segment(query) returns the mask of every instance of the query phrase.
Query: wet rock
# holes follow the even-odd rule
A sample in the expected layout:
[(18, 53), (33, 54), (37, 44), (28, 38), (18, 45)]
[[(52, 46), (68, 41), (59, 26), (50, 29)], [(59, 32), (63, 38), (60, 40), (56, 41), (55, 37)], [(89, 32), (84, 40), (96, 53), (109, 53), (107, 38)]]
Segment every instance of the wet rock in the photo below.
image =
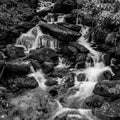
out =
[(45, 83), (45, 85), (49, 86), (53, 86), (58, 84), (59, 83), (55, 80), (51, 78), (49, 78)]
[(58, 25), (60, 25), (71, 30), (78, 32), (80, 32), (81, 28), (82, 27), (77, 25), (66, 23), (58, 23)]
[(105, 43), (106, 38), (108, 34), (108, 32), (107, 31), (102, 29), (98, 27), (99, 28), (95, 28), (94, 30), (93, 39), (95, 43)]
[(80, 81), (85, 81), (86, 77), (87, 76), (83, 73), (81, 73), (77, 76), (77, 80)]
[(103, 96), (113, 98), (111, 99), (116, 99), (120, 98), (120, 81), (119, 80), (117, 81), (106, 81), (100, 82), (96, 84), (94, 89), (93, 92), (95, 94)]
[(80, 33), (76, 32), (61, 26), (54, 24), (49, 24), (42, 21), (41, 22), (40, 20), (39, 25), (42, 30), (44, 34), (45, 33), (49, 34), (57, 39), (62, 42), (66, 43), (71, 41), (75, 41), (82, 35)]
[(82, 108), (87, 109), (100, 108), (104, 103), (105, 102), (108, 100), (103, 97), (98, 95), (93, 95), (85, 99), (82, 105)]
[(64, 17), (66, 23), (72, 24), (76, 24), (76, 17), (74, 15), (70, 14), (66, 14)]
[(120, 32), (111, 32), (113, 33), (109, 33), (106, 38), (105, 43), (112, 46), (113, 47), (117, 46), (120, 38)]
[(61, 48), (61, 53), (66, 56), (68, 57), (75, 56), (78, 52), (76, 48), (71, 46), (64, 46), (62, 47)]
[(52, 77), (60, 77), (61, 78), (65, 76), (69, 71), (68, 69), (54, 69), (54, 71), (49, 75)]
[(78, 53), (80, 54), (77, 54), (76, 58), (76, 62), (78, 62), (85, 61), (87, 56), (87, 55), (83, 53)]
[[(96, 25), (96, 21), (94, 17), (90, 15), (89, 12), (86, 12), (81, 10), (79, 11), (79, 9), (78, 9), (79, 19), (78, 19), (78, 23), (81, 23), (86, 26), (93, 27)], [(80, 12), (80, 13), (79, 13)]]
[(23, 75), (27, 75), (30, 71), (30, 66), (29, 62), (10, 62), (6, 63), (3, 73), (3, 75), (2, 76), (6, 78), (6, 77), (18, 75), (19, 76)]
[(41, 64), (41, 68), (43, 73), (47, 74), (52, 72), (54, 69), (54, 64), (52, 63), (46, 62), (48, 63), (45, 63)]
[(67, 14), (71, 12), (71, 11), (77, 7), (77, 2), (74, 0), (57, 0), (52, 10), (52, 12), (57, 13), (63, 13)]
[(89, 52), (89, 50), (83, 46), (76, 42), (70, 42), (70, 45), (76, 48), (77, 48), (78, 52), (87, 53)]
[(45, 17), (48, 13), (52, 13), (51, 12), (52, 7), (46, 7), (43, 9), (38, 11), (37, 14), (39, 17)]
[(7, 46), (6, 51), (6, 56), (10, 59), (14, 59), (18, 58), (23, 57), (25, 56), (24, 49), (23, 47), (18, 47), (10, 44), (10, 45)]
[(74, 83), (75, 79), (74, 81), (75, 75), (74, 73), (69, 73), (63, 78), (65, 82), (64, 81), (65, 86), (69, 88), (74, 86)]
[[(110, 54), (104, 54), (103, 58), (102, 58), (104, 62), (105, 65), (108, 66), (109, 66), (111, 61), (110, 56), (111, 58)], [(101, 59), (101, 61), (102, 61), (102, 60)]]
[(4, 84), (6, 83), (5, 87), (8, 87), (6, 88), (14, 92), (19, 91), (23, 89), (33, 89), (37, 87), (38, 86), (38, 82), (34, 79), (36, 78), (30, 77), (25, 76), (23, 77), (19, 77), (8, 79), (7, 79), (4, 81), (2, 82), (6, 82)]
[(85, 69), (86, 66), (85, 61), (80, 61), (82, 62), (77, 62), (75, 66), (76, 69)]
[(120, 100), (115, 100), (117, 101), (114, 101), (110, 103), (107, 102), (102, 105), (101, 108), (93, 110), (95, 115), (99, 118), (103, 120), (119, 120), (120, 116), (120, 111), (119, 113), (120, 109)]
[(60, 87), (54, 86), (52, 88), (48, 90), (48, 93), (51, 97), (56, 98), (57, 97), (59, 93), (58, 92), (58, 88)]
[(54, 63), (58, 62), (58, 56), (54, 50), (50, 48), (39, 48), (41, 49), (31, 50), (30, 53), (29, 58), (34, 59), (32, 60), (36, 60), (40, 63), (47, 62), (52, 62)]
[(98, 47), (100, 50), (105, 51), (105, 52), (109, 50), (110, 46), (106, 44), (100, 44)]
[[(22, 32), (25, 32), (36, 24), (36, 22), (33, 23), (32, 19), (33, 19), (36, 13), (36, 10), (35, 10), (37, 6), (38, 0), (32, 1), (34, 0), (23, 0), (25, 1), (21, 0), (22, 1), (18, 0), (17, 1), (13, 0), (8, 0), (10, 1), (5, 0), (4, 1), (0, 1), (0, 22), (1, 20), (0, 27), (0, 32), (1, 30), (0, 36), (1, 40), (0, 38), (0, 44), (4, 44), (4, 45), (8, 44), (15, 43), (17, 37), (19, 37)], [(28, 26), (23, 26), (25, 25), (30, 25)]]

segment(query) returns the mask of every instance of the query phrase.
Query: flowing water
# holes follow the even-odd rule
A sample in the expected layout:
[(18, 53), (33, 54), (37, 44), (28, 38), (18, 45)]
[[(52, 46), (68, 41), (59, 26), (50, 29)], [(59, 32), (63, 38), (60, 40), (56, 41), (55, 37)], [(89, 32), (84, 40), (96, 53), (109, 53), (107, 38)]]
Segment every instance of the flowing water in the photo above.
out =
[(48, 47), (53, 49), (56, 50), (54, 49), (59, 48), (59, 41), (48, 35), (44, 34), (43, 33), (39, 26), (37, 24), (35, 27), (31, 29), (26, 33), (21, 34), (21, 35), (17, 40), (16, 44), (17, 46), (19, 45), (24, 46), (25, 50), (29, 52), (29, 50), (43, 47), (44, 45), (44, 47)]
[[(88, 64), (86, 61), (86, 68), (84, 69), (74, 69), (73, 71), (75, 74), (75, 79), (74, 86), (71, 88), (69, 89), (79, 89), (73, 95), (69, 95), (67, 99), (68, 102), (73, 102), (77, 100), (79, 105), (80, 106), (81, 106), (85, 99), (93, 94), (93, 90), (96, 84), (100, 81), (103, 76), (103, 74), (105, 71), (109, 71), (113, 76), (114, 74), (109, 66), (105, 66), (104, 62), (104, 59), (101, 60), (103, 54), (93, 49), (85, 36), (88, 32), (89, 28), (85, 28), (83, 27), (82, 31), (82, 35), (78, 40), (77, 42), (81, 45), (88, 49), (89, 51), (88, 57), (92, 58), (93, 62)], [(53, 42), (48, 45), (50, 46), (47, 46), (47, 41), (45, 40), (51, 38), (47, 36), (49, 38), (43, 39), (42, 38), (44, 36), (45, 36), (42, 32), (38, 26), (36, 26), (26, 33), (21, 35), (18, 39), (16, 45), (23, 45), (28, 51), (32, 49), (35, 49), (42, 46), (49, 47), (53, 49), (57, 48), (58, 47), (57, 42), (55, 43)], [(80, 107), (77, 109), (63, 106), (57, 98), (56, 101), (55, 99), (57, 105), (56, 110), (53, 111), (51, 117), (47, 120), (53, 120), (57, 117), (67, 115), (68, 120), (70, 118), (72, 118), (74, 120), (74, 118), (77, 118), (78, 120), (82, 120), (83, 117), (86, 120), (98, 120), (92, 113), (90, 109), (81, 109), (81, 107)], [(31, 69), (33, 73), (32, 73), (27, 76), (33, 76), (36, 80), (38, 82), (39, 86), (42, 90), (47, 91), (47, 87), (45, 84), (46, 80), (45, 76), (42, 72), (42, 70), (35, 71), (32, 67)], [(69, 68), (69, 65), (67, 65), (63, 62), (65, 58), (59, 57), (59, 62), (56, 68), (62, 69)], [(81, 82), (79, 80), (78, 82), (77, 76), (82, 73), (85, 74), (85, 80)], [(58, 80), (60, 80), (59, 78)], [(42, 39), (42, 42), (41, 40)]]

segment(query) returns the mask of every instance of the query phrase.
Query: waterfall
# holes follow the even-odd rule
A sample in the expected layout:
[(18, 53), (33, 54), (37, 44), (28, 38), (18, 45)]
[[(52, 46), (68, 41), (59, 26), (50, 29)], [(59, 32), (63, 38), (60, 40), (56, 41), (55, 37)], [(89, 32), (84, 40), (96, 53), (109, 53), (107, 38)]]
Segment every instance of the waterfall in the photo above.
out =
[(32, 71), (34, 72), (28, 75), (30, 77), (34, 77), (38, 83), (39, 87), (43, 90), (46, 91), (47, 87), (45, 84), (46, 81), (45, 76), (41, 69), (37, 71), (35, 72), (36, 71)]
[(24, 47), (26, 51), (30, 51), (28, 50), (39, 48), (43, 46), (51, 48), (55, 50), (55, 49), (59, 48), (59, 41), (56, 39), (50, 36), (51, 35), (43, 34), (43, 33), (39, 26), (36, 25), (36, 26), (31, 29), (27, 32), (26, 33), (22, 33), (20, 37), (17, 39), (16, 46), (22, 46)]

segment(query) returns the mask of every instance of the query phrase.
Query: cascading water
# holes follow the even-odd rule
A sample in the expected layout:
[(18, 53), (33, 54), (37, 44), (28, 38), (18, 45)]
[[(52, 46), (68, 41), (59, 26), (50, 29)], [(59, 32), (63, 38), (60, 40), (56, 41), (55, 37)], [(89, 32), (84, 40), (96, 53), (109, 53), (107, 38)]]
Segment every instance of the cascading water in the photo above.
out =
[[(74, 95), (69, 95), (68, 99), (67, 97), (67, 102), (72, 103), (74, 103), (74, 101), (78, 102), (80, 108), (85, 99), (93, 94), (93, 90), (98, 81), (101, 80), (101, 76), (102, 77), (104, 72), (107, 71), (109, 71), (113, 76), (114, 74), (109, 66), (105, 66), (104, 61), (105, 60), (100, 61), (100, 60), (102, 57), (102, 53), (95, 51), (91, 46), (87, 39), (84, 38), (85, 34), (87, 34), (88, 29), (83, 29), (82, 34), (82, 35), (78, 41), (79, 44), (87, 48), (89, 51), (88, 57), (91, 57), (93, 61), (93, 65), (86, 66), (86, 68), (81, 70), (74, 71), (75, 75), (76, 73), (74, 85), (73, 87), (68, 90), (70, 91), (72, 89), (78, 89)], [(89, 109), (83, 109), (79, 108), (79, 109), (66, 108), (61, 105), (59, 101), (57, 101), (58, 105), (58, 108), (54, 115), (53, 115), (51, 120), (54, 120), (55, 117), (64, 114), (68, 114), (68, 117), (75, 119), (74, 118), (80, 119), (84, 119), (84, 118), (88, 120), (97, 120), (99, 119), (94, 116), (93, 117), (91, 110)], [(77, 76), (81, 73), (85, 74), (85, 81), (81, 82), (77, 80)], [(69, 112), (72, 113), (72, 112), (76, 112), (78, 114), (69, 114)]]
[[(92, 48), (90, 44), (85, 36), (87, 33), (88, 35), (89, 28), (85, 28), (85, 30), (83, 26), (82, 33), (82, 35), (78, 40), (77, 42), (81, 45), (88, 49), (89, 51), (88, 57), (92, 58), (93, 63), (89, 63), (89, 66), (87, 62), (86, 63), (86, 68), (77, 70), (75, 68), (72, 72), (76, 73), (75, 74), (75, 78), (74, 85), (73, 87), (69, 89), (67, 93), (72, 89), (77, 89), (74, 94), (71, 95), (71, 93), (67, 98), (67, 102), (70, 104), (74, 103), (75, 100), (79, 107), (76, 109), (77, 108), (72, 108), (69, 106), (65, 107), (67, 106), (62, 105), (58, 98), (56, 101), (57, 107), (56, 109), (52, 111), (52, 114), (50, 118), (46, 120), (53, 120), (57, 117), (67, 115), (68, 120), (70, 118), (74, 119), (74, 118), (78, 119), (93, 120), (99, 120), (93, 115), (92, 114), (92, 110), (88, 109), (82, 109), (81, 106), (85, 99), (93, 94), (93, 90), (98, 81), (101, 80), (101, 76), (102, 77), (104, 72), (107, 71), (109, 71), (113, 76), (114, 74), (109, 66), (105, 66), (104, 62), (103, 61), (105, 60), (101, 60), (102, 56), (102, 53), (98, 52)], [(28, 51), (32, 49), (35, 49), (42, 46), (48, 47), (48, 44), (46, 40), (51, 38), (47, 35), (43, 34), (39, 27), (37, 26), (36, 26), (26, 33), (21, 35), (20, 38), (18, 38), (16, 45), (23, 45)], [(39, 88), (45, 92), (47, 92), (48, 87), (45, 85), (46, 79), (44, 74), (43, 74), (41, 69), (37, 71), (34, 70), (32, 66), (31, 69), (32, 73), (27, 76), (32, 77), (34, 77), (38, 83), (39, 84)], [(56, 68), (60, 69), (69, 68), (69, 66), (65, 64), (63, 58), (59, 57), (59, 62)], [(85, 80), (81, 82), (77, 80), (78, 75), (81, 74), (81, 73), (85, 75)], [(57, 47), (57, 42), (50, 42), (49, 40), (49, 47), (51, 47), (53, 49)], [(58, 79), (58, 81), (61, 80), (62, 82), (62, 79)], [(57, 83), (60, 84), (60, 83), (61, 82)]]
[(54, 49), (59, 48), (59, 42), (55, 39), (48, 35), (44, 34), (43, 33), (40, 28), (40, 27), (36, 25), (35, 27), (30, 30), (26, 33), (21, 34), (21, 35), (17, 40), (16, 44), (17, 46), (20, 45), (25, 47), (26, 51), (30, 51), (29, 50), (38, 48), (43, 47), (41, 46), (48, 47)]

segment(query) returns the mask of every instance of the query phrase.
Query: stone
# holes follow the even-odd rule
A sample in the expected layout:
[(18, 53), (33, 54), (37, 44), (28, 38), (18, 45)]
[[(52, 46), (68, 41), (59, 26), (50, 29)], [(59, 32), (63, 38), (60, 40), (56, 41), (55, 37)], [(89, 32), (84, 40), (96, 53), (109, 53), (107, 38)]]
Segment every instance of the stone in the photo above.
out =
[(93, 110), (94, 115), (103, 120), (119, 120), (120, 118), (120, 111), (119, 113), (120, 109), (120, 100), (119, 99), (110, 103), (106, 102), (105, 102), (100, 108)]
[(76, 48), (71, 46), (62, 46), (61, 49), (61, 53), (66, 56), (69, 57), (77, 55), (78, 52)]
[(55, 63), (58, 62), (58, 56), (56, 52), (52, 49), (51, 48), (43, 47), (44, 48), (40, 48), (33, 50), (31, 50), (29, 56), (30, 59), (36, 60), (40, 63), (47, 62), (51, 62)]
[(50, 79), (46, 81), (45, 84), (45, 85), (49, 86), (53, 86), (58, 84), (59, 83), (55, 80)]
[(27, 75), (30, 71), (30, 66), (29, 62), (6, 62), (8, 63), (4, 63), (6, 64), (4, 69), (2, 77), (6, 77), (4, 78), (8, 77), (15, 76), (17, 75), (18, 76)]
[(91, 96), (86, 98), (82, 104), (82, 108), (85, 109), (92, 109), (99, 108), (108, 100), (103, 97), (98, 95), (93, 95)]
[(78, 53), (80, 54), (77, 54), (76, 58), (76, 62), (78, 62), (85, 61), (87, 56), (87, 55), (83, 53)]
[(71, 11), (77, 7), (77, 3), (76, 0), (57, 0), (52, 10), (53, 13), (62, 13), (69, 14)]
[(49, 63), (45, 63), (41, 64), (41, 68), (43, 73), (47, 74), (51, 73), (54, 69), (54, 64), (50, 62), (51, 63), (47, 62)]
[(5, 84), (5, 87), (13, 92), (22, 91), (20, 90), (29, 89), (33, 89), (37, 87), (38, 87), (38, 83), (35, 79), (34, 77), (29, 77), (26, 76), (22, 77), (18, 77), (6, 79), (6, 80), (2, 82)]
[(95, 94), (103, 96), (113, 98), (111, 99), (116, 99), (120, 98), (120, 81), (119, 80), (111, 81), (106, 80), (108, 81), (103, 81), (96, 84), (94, 89), (93, 92)]
[(86, 75), (83, 73), (79, 73), (81, 74), (77, 75), (77, 80), (80, 81), (85, 81), (86, 79)]
[(89, 50), (83, 46), (76, 42), (70, 42), (70, 45), (76, 48), (77, 48), (78, 52), (85, 53), (89, 53)]
[(60, 42), (67, 43), (71, 41), (75, 41), (82, 35), (80, 33), (73, 31), (64, 27), (59, 25), (46, 23), (42, 21), (41, 22), (40, 20), (39, 25), (43, 32), (44, 33), (48, 34), (54, 37), (60, 41)]
[(79, 32), (80, 32), (81, 28), (81, 26), (76, 25), (63, 22), (61, 23), (62, 22), (58, 23), (57, 24), (67, 28), (74, 31)]
[(25, 57), (24, 48), (23, 47), (19, 47), (9, 44), (11, 45), (7, 45), (6, 51), (6, 55), (8, 59), (14, 59), (22, 57)]
[(68, 69), (54, 69), (54, 71), (49, 75), (52, 77), (60, 77), (61, 78), (65, 76), (69, 71)]

